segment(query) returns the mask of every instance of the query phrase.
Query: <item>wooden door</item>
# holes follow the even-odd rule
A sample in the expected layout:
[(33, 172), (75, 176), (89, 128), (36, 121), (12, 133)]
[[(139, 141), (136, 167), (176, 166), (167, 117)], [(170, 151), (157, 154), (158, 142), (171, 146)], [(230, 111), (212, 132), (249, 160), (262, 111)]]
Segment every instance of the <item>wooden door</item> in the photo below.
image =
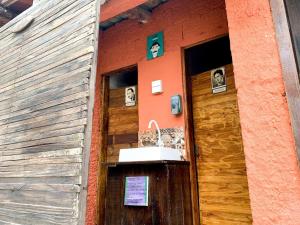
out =
[(206, 225), (220, 224), (225, 225), (241, 225), (252, 224), (252, 220), (249, 197), (246, 171), (245, 160), (241, 135), (236, 92), (232, 65), (227, 65), (225, 69), (227, 77), (227, 91), (222, 93), (212, 94), (211, 87), (211, 78), (210, 71), (191, 77), (192, 89), (193, 118), (195, 143), (199, 152), (197, 156), (197, 169), (200, 209), (201, 224)]
[(125, 106), (125, 87), (121, 88), (109, 90), (108, 118), (108, 135), (107, 158), (107, 162), (118, 162), (119, 152), (121, 148), (129, 148), (138, 147), (138, 123), (138, 103), (134, 106)]

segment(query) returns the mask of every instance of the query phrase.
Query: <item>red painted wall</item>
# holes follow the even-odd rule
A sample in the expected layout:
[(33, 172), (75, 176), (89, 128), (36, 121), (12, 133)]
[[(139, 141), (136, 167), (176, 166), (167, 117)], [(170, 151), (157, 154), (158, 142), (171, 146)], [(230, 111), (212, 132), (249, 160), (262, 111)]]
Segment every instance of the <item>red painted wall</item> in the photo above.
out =
[(238, 91), (238, 98), (243, 139), (246, 161), (254, 225), (300, 225), (300, 171), (298, 167), (294, 141), (291, 128), (279, 58), (270, 8), (269, 0), (246, 0), (242, 1), (226, 0), (226, 4), (235, 77)]
[[(227, 12), (235, 76), (238, 93), (238, 98), (250, 193), (252, 212), (255, 225), (300, 225), (300, 174), (297, 162), (295, 148), (284, 90), (280, 63), (270, 9), (269, 0), (246, 0), (242, 1), (232, 0), (225, 0)], [(161, 127), (168, 127), (184, 125), (183, 117), (176, 118), (169, 114), (169, 97), (175, 93), (182, 94), (182, 80), (181, 47), (190, 45), (227, 33), (227, 20), (223, 0), (172, 0), (154, 11), (151, 21), (145, 25), (141, 25), (134, 21), (126, 21), (102, 33), (100, 39), (100, 73), (106, 73), (130, 65), (137, 64), (139, 72), (139, 96), (140, 130), (146, 129), (149, 119), (157, 119)], [(87, 224), (94, 224), (96, 206), (97, 174), (99, 143), (99, 134), (98, 130), (100, 101), (96, 99), (94, 119), (93, 141), (88, 192)], [(146, 36), (162, 30), (165, 32), (165, 56), (148, 62), (146, 56)], [(165, 91), (163, 95), (157, 96), (150, 95), (151, 81), (158, 78), (162, 79)], [(116, 12), (124, 10), (119, 7), (123, 0), (110, 0), (116, 4), (111, 6)], [(106, 14), (104, 8), (101, 13)]]
[(133, 8), (146, 2), (148, 0), (108, 0), (101, 8), (101, 12), (100, 21), (104, 21), (129, 10)]
[[(97, 175), (99, 159), (100, 135), (99, 131), (100, 117), (100, 75), (106, 73), (131, 65), (137, 64), (139, 75), (139, 100), (140, 130), (147, 129), (149, 119), (156, 119), (161, 127), (165, 127), (184, 126), (183, 116), (179, 117), (175, 117), (170, 114), (170, 96), (176, 93), (183, 94), (182, 73), (182, 59), (181, 48), (187, 46), (226, 34), (228, 29), (226, 20), (225, 3), (221, 0), (173, 0), (165, 4), (154, 10), (151, 19), (148, 24), (143, 25), (139, 24), (135, 21), (125, 21), (101, 33), (100, 38), (99, 51), (99, 70), (97, 83), (93, 124), (93, 129), (88, 191), (87, 203), (86, 224), (91, 225), (95, 224), (97, 220), (96, 216), (97, 206)], [(165, 56), (149, 61), (146, 58), (146, 40), (147, 36), (159, 31), (164, 31), (165, 41)], [(125, 11), (123, 6), (129, 4), (131, 0), (110, 0), (105, 7), (101, 8), (102, 20), (115, 15), (112, 14)], [(162, 95), (153, 96), (151, 93), (151, 81), (159, 78), (163, 80), (164, 92)], [(137, 0), (130, 3), (137, 3)]]
[[(131, 20), (125, 21), (101, 33), (100, 40), (100, 69), (101, 73), (105, 73), (131, 65), (138, 64), (139, 106), (139, 127), (141, 131), (147, 129), (149, 120), (154, 119), (158, 121), (160, 127), (164, 128), (184, 126), (184, 120), (183, 116), (176, 117), (170, 114), (170, 97), (175, 94), (183, 94), (181, 48), (193, 44), (222, 35), (227, 33), (227, 25), (225, 8), (223, 0), (172, 0), (155, 9), (148, 24), (143, 25)], [(165, 56), (149, 61), (146, 58), (146, 42), (147, 36), (160, 31), (164, 31), (165, 43)], [(164, 93), (160, 95), (151, 95), (151, 82), (160, 78), (163, 82)]]

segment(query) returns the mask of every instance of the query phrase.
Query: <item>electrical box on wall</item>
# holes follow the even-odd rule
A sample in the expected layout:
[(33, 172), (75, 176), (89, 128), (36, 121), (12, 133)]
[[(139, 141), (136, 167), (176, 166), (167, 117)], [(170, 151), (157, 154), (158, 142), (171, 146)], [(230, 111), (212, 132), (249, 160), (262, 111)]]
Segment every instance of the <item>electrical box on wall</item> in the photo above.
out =
[(157, 81), (152, 81), (152, 94), (159, 94), (163, 92), (162, 81), (163, 80), (155, 80)]
[(171, 97), (171, 113), (174, 115), (178, 115), (182, 113), (182, 99), (180, 95), (175, 95)]

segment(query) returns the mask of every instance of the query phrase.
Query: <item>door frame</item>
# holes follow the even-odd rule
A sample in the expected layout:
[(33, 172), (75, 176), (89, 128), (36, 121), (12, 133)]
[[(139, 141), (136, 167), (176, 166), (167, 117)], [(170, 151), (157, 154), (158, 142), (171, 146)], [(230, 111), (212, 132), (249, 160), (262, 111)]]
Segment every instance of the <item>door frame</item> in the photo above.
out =
[(120, 72), (130, 68), (136, 67), (138, 69), (137, 63), (132, 65), (128, 66), (105, 73), (98, 73), (97, 79), (101, 79), (99, 81), (100, 90), (99, 92), (100, 98), (99, 111), (95, 112), (99, 114), (99, 128), (98, 126), (100, 138), (99, 145), (97, 148), (98, 154), (97, 181), (97, 192), (96, 196), (97, 200), (96, 207), (96, 218), (95, 225), (103, 225), (105, 221), (105, 215), (106, 187), (107, 169), (106, 165), (107, 161), (107, 153), (108, 117), (109, 90), (109, 78), (112, 74)]
[(278, 49), (282, 67), (281, 65), (282, 74), (284, 82), (286, 98), (287, 98), (292, 128), (295, 140), (296, 151), (298, 156), (298, 164), (300, 167), (300, 120), (299, 113), (300, 103), (298, 100), (300, 97), (300, 81), (299, 81), (297, 65), (290, 31), (288, 19), (288, 15), (286, 9), (284, 0), (270, 0), (270, 4), (272, 13), (274, 26), (278, 45)]
[(99, 111), (96, 113), (99, 113), (99, 135), (100, 135), (99, 139), (98, 154), (97, 181), (96, 217), (96, 221), (95, 221), (97, 225), (104, 224), (105, 220), (105, 205), (106, 185), (106, 181), (107, 171), (105, 163), (106, 163), (107, 155), (106, 146), (107, 148), (107, 137), (108, 115), (108, 102), (109, 76), (102, 74), (98, 74), (100, 75), (96, 78), (100, 80), (100, 98)]
[[(186, 75), (185, 60), (185, 50), (189, 48), (209, 42), (229, 35), (229, 32), (215, 36), (181, 48), (182, 73), (183, 89), (183, 113), (185, 124), (185, 131), (186, 146), (187, 158), (190, 162), (190, 173), (191, 195), (191, 201), (193, 220), (193, 225), (200, 225), (200, 210), (198, 186), (197, 167), (197, 157), (195, 154), (194, 131), (193, 120), (192, 99), (191, 92), (191, 84), (189, 76)], [(97, 208), (96, 217), (97, 219), (96, 224), (103, 224), (105, 217), (105, 201), (102, 200), (105, 199), (106, 185), (106, 177), (107, 173), (105, 165), (107, 157), (106, 152), (106, 133), (108, 113), (108, 92), (109, 84), (108, 79), (111, 74), (133, 67), (139, 67), (136, 64), (128, 66), (122, 68), (98, 75), (97, 79), (100, 79), (100, 105), (98, 113), (100, 114), (100, 124), (99, 128), (100, 132), (100, 143), (98, 149), (99, 154), (97, 174), (98, 181), (97, 182)]]
[(197, 159), (195, 146), (194, 135), (193, 115), (192, 102), (192, 97), (191, 82), (190, 77), (186, 74), (185, 59), (185, 50), (194, 46), (201, 45), (214, 40), (224, 37), (229, 36), (228, 32), (221, 35), (218, 35), (190, 45), (181, 48), (182, 68), (183, 92), (183, 110), (185, 125), (185, 132), (186, 144), (187, 158), (190, 162), (190, 175), (191, 193), (191, 197), (193, 220), (194, 225), (201, 225), (200, 216), (200, 210), (199, 193), (198, 184), (197, 163)]

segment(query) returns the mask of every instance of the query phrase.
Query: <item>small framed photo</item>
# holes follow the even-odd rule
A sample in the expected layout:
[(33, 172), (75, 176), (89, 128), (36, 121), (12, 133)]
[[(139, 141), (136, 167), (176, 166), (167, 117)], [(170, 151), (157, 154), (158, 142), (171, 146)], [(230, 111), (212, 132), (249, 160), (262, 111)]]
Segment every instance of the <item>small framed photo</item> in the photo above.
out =
[(136, 104), (136, 97), (137, 99), (136, 92), (136, 87), (134, 86), (129, 87), (125, 88), (125, 105), (128, 106), (135, 106)]
[(221, 67), (216, 69), (215, 69), (211, 71), (211, 81), (212, 93), (214, 94), (223, 92), (227, 91), (227, 85), (226, 80), (225, 67)]

